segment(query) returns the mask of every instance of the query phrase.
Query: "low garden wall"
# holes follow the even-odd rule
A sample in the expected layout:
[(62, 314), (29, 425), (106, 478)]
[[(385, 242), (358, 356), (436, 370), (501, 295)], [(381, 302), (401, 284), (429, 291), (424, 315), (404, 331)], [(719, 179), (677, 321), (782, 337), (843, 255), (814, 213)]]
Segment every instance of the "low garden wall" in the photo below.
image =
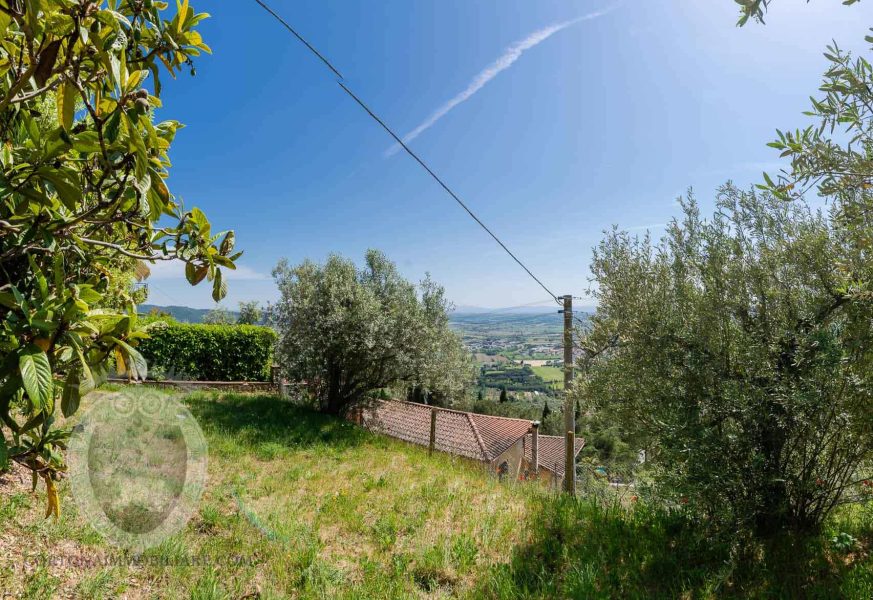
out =
[[(250, 393), (281, 394), (279, 383), (269, 382), (235, 381), (204, 381), (148, 380), (142, 383), (137, 383), (133, 385), (145, 385), (160, 388), (182, 388), (188, 390), (214, 390), (238, 393)], [(115, 378), (109, 378), (108, 383), (127, 385), (131, 383), (127, 379)]]

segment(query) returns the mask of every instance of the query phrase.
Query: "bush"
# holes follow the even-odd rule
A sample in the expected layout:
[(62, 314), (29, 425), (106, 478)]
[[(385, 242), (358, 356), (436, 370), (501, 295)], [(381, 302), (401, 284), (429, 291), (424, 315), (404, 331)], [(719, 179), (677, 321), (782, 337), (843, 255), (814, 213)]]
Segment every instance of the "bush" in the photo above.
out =
[(269, 381), (276, 335), (274, 331), (267, 327), (248, 325), (211, 325), (168, 323), (154, 323), (147, 329), (151, 338), (141, 340), (138, 348), (150, 367), (173, 378), (183, 376), (192, 380), (215, 381)]
[(475, 372), (471, 356), (449, 324), (450, 305), (442, 288), (428, 278), (417, 285), (404, 280), (394, 264), (378, 251), (367, 251), (366, 266), (359, 268), (351, 261), (332, 254), (323, 266), (308, 260), (293, 268), (283, 259), (272, 272), (282, 297), (271, 311), (271, 321), (281, 334), (278, 350), (285, 373), (294, 380), (306, 382), (308, 392), (324, 412), (340, 414), (382, 388), (412, 389), (412, 397), (427, 398), (428, 403), (443, 406), (464, 395), (473, 381)]
[(661, 493), (676, 500), (685, 497), (705, 515), (717, 517), (728, 531), (750, 527), (760, 536), (816, 530), (837, 505), (857, 500), (859, 481), (871, 479), (870, 462), (873, 458), (873, 422), (870, 410), (873, 379), (873, 303), (834, 266), (842, 263), (857, 281), (872, 280), (868, 253), (854, 248), (840, 222), (797, 201), (785, 202), (767, 194), (745, 193), (728, 184), (720, 190), (713, 218), (705, 220), (693, 200), (683, 201), (684, 219), (672, 223), (660, 243), (613, 230), (596, 249), (592, 263), (598, 309), (583, 343), (582, 370), (572, 391), (600, 423), (613, 425), (630, 449), (648, 449)]

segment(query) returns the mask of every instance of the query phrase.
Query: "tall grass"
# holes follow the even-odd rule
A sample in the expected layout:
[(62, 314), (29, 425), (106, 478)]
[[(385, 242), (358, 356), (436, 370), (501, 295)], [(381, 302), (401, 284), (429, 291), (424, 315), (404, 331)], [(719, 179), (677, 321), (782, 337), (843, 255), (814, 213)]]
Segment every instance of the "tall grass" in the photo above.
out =
[(530, 523), (530, 534), (525, 543), (515, 548), (511, 562), (497, 566), (476, 590), (475, 596), (494, 598), (691, 598), (873, 598), (873, 510), (857, 508), (840, 512), (819, 535), (804, 538), (780, 537), (761, 543), (742, 536), (715, 535), (689, 512), (635, 504), (632, 508), (598, 502), (560, 498), (545, 503)]
[[(62, 487), (64, 512), (60, 522), (42, 520), (43, 494), (30, 495), (26, 489), (0, 498), (0, 591), (23, 598), (79, 597), (88, 598), (146, 597), (165, 598), (473, 598), (517, 599), (526, 598), (873, 598), (873, 508), (843, 509), (818, 536), (801, 540), (780, 538), (765, 544), (714, 536), (691, 513), (638, 504), (629, 507), (607, 502), (556, 497), (535, 485), (501, 484), (475, 464), (375, 435), (336, 419), (299, 408), (273, 397), (199, 393), (184, 399), (204, 431), (210, 447), (209, 483), (198, 512), (183, 531), (147, 552), (141, 565), (127, 563), (131, 557), (105, 544), (77, 514), (65, 483)], [(85, 556), (113, 563), (81, 569), (54, 565), (49, 558)], [(32, 567), (22, 570), (25, 555)]]

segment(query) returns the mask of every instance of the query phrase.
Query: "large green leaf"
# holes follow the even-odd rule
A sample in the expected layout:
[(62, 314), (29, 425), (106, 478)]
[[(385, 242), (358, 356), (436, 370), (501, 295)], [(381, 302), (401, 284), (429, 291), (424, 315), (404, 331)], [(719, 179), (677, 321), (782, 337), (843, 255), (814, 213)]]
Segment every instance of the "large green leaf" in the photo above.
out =
[(147, 173), (149, 161), (148, 149), (143, 138), (142, 134), (128, 114), (124, 112), (124, 120), (127, 126), (129, 139), (129, 150), (134, 153), (135, 161), (135, 167), (134, 172), (137, 179), (142, 179)]
[(78, 186), (68, 179), (63, 171), (46, 167), (42, 167), (38, 172), (41, 177), (52, 184), (64, 206), (70, 210), (75, 210), (80, 202), (82, 195), (81, 191)]
[(72, 128), (75, 111), (75, 106), (77, 95), (77, 90), (72, 84), (65, 82), (56, 95), (57, 101), (58, 120), (64, 130), (68, 131)]
[(8, 28), (11, 23), (11, 16), (4, 12), (0, 11), (0, 34), (5, 34)]
[(124, 365), (132, 378), (138, 380), (145, 380), (148, 373), (147, 362), (139, 352), (127, 343), (117, 338), (109, 338), (116, 343), (126, 359)]
[(217, 269), (215, 271), (215, 277), (213, 283), (213, 291), (212, 296), (215, 301), (218, 302), (225, 298), (228, 290), (227, 285), (222, 276), (221, 270)]
[(118, 139), (120, 128), (122, 111), (118, 109), (111, 114), (106, 123), (105, 130), (105, 136), (110, 143), (114, 143)]
[(194, 207), (190, 214), (191, 221), (197, 225), (200, 233), (203, 238), (209, 238), (211, 231), (211, 226), (205, 214), (198, 208)]
[(49, 407), (53, 398), (53, 387), (51, 367), (48, 358), (43, 350), (34, 344), (29, 344), (19, 356), (19, 369), (25, 390), (36, 412)]
[(79, 375), (73, 371), (67, 378), (62, 394), (61, 407), (64, 417), (69, 417), (77, 412), (81, 398), (81, 384)]
[(233, 231), (226, 232), (226, 234), (220, 246), (220, 251), (221, 255), (225, 256), (229, 255), (232, 251), (234, 247), (235, 243), (235, 236)]
[(206, 276), (208, 272), (208, 267), (202, 266), (198, 266), (190, 262), (186, 264), (185, 272), (188, 282), (193, 285), (199, 284)]

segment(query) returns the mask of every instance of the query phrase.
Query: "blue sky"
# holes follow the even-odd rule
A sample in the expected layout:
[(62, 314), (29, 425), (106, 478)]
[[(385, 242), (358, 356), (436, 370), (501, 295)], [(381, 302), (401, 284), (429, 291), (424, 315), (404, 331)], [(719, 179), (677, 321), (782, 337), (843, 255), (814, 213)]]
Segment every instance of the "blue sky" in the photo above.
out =
[[(774, 3), (766, 26), (735, 27), (737, 12), (733, 0), (520, 1), (506, 0), (272, 0), (270, 4), (331, 60), (354, 91), (403, 136), (436, 117), (410, 144), (557, 294), (583, 295), (589, 284), (588, 260), (603, 230), (612, 226), (657, 235), (678, 210), (674, 199), (691, 186), (706, 211), (717, 187), (728, 179), (747, 187), (778, 167), (776, 152), (766, 147), (776, 128), (797, 128), (826, 64), (821, 52), (832, 38), (846, 48), (862, 50), (873, 12), (866, 2), (846, 9), (835, 0), (780, 0)], [(499, 307), (530, 303), (548, 297), (405, 153), (391, 153), (391, 139), (336, 85), (334, 76), (252, 0), (191, 0), (196, 9), (213, 14), (200, 30), (215, 53), (198, 61), (197, 75), (164, 82), (164, 108), (157, 116), (185, 122), (172, 151), (171, 189), (189, 206), (203, 207), (217, 229), (234, 229), (243, 255), (224, 304), (233, 309), (239, 300), (273, 300), (277, 295), (269, 273), (279, 258), (323, 260), (332, 251), (360, 260), (368, 247), (383, 249), (413, 281), (430, 272), (456, 304)], [(150, 280), (150, 303), (212, 307), (208, 286), (188, 287), (179, 268), (160, 264)]]

